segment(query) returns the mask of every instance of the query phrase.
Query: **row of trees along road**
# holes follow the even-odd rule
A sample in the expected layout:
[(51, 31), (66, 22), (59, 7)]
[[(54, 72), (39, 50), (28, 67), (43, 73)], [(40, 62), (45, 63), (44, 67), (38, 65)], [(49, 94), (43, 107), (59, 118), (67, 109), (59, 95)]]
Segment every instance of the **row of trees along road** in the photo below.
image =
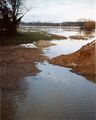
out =
[(0, 0), (0, 34), (12, 34), (16, 33), (16, 29), (22, 18), (29, 10), (25, 7), (24, 2), (25, 4), (25, 0)]

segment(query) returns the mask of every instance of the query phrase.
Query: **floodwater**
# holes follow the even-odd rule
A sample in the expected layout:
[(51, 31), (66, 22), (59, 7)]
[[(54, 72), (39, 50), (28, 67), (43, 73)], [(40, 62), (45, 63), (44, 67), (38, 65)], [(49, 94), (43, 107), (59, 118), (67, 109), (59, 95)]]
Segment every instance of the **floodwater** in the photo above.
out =
[[(15, 89), (11, 89), (7, 93), (6, 90), (2, 92), (3, 96), (7, 94), (8, 94), (5, 103), (7, 100), (9, 108), (7, 108), (6, 112), (7, 113), (8, 112), (9, 116), (8, 118), (4, 119), (5, 120), (96, 120), (96, 84), (88, 80), (84, 77), (71, 72), (70, 70), (72, 70), (70, 68), (66, 68), (55, 65), (49, 64), (47, 61), (43, 60), (45, 61), (36, 63), (36, 67), (41, 71), (36, 74), (37, 75), (31, 76), (27, 76), (24, 78), (18, 81), (18, 83), (19, 87), (18, 87), (14, 90)], [(57, 44), (54, 46), (50, 46), (52, 47), (45, 48), (42, 50), (44, 55), (48, 56), (50, 58), (63, 54), (68, 54), (76, 51), (82, 47), (82, 46), (87, 44), (94, 40), (94, 33), (93, 33), (89, 35), (87, 40), (72, 40), (68, 38), (67, 40), (52, 40), (51, 42)], [(72, 35), (81, 34), (85, 34), (76, 29), (71, 30), (68, 28), (69, 29), (55, 28), (46, 28), (46, 29), (43, 27), (38, 29), (38, 30), (42, 30), (50, 33), (67, 36)], [(31, 44), (25, 45), (25, 47), (27, 46), (28, 47), (29, 46), (30, 48)], [(34, 48), (35, 46), (32, 43), (32, 45)], [(29, 30), (31, 29), (26, 28)], [(7, 110), (11, 111), (9, 112)]]

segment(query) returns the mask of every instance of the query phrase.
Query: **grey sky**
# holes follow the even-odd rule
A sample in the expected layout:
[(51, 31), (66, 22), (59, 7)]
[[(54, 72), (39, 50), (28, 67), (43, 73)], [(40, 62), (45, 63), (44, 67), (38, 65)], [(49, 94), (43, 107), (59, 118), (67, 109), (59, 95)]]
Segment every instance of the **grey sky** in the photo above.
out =
[(31, 6), (31, 10), (26, 14), (22, 20), (22, 21), (31, 22), (35, 21), (48, 22), (57, 22), (70, 21), (74, 21), (84, 18), (88, 19), (92, 19), (95, 20), (95, 0), (26, 0), (26, 5), (29, 9)]

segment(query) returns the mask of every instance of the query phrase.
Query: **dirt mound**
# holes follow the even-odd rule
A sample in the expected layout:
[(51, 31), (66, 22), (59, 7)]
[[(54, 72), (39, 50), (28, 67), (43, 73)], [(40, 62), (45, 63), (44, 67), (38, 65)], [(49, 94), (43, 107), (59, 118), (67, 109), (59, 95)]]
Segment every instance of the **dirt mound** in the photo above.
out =
[(67, 55), (62, 55), (54, 58), (48, 61), (50, 62), (50, 63), (66, 67), (73, 68), (73, 71), (77, 72), (79, 74), (91, 76), (95, 76), (96, 74), (96, 68), (95, 70), (96, 66), (96, 56), (95, 49), (96, 41), (94, 41), (82, 47), (81, 49), (74, 53)]
[(51, 46), (56, 45), (50, 42), (51, 41), (40, 40), (36, 42), (35, 45), (40, 48), (50, 47)]

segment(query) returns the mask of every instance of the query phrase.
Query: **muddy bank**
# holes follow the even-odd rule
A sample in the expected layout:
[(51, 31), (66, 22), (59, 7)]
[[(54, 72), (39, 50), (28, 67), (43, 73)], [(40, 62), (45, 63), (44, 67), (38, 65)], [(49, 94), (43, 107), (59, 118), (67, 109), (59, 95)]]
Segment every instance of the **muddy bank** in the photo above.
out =
[(23, 97), (23, 100), (25, 96), (24, 92), (27, 88), (27, 85), (24, 80), (23, 80), (26, 75), (36, 75), (39, 71), (36, 66), (36, 62), (41, 62), (47, 58), (42, 55), (42, 51), (40, 49), (34, 48), (32, 49), (28, 48), (24, 48), (17, 46), (7, 46), (5, 47), (0, 47), (0, 77), (1, 95), (1, 107), (2, 111), (0, 111), (1, 113), (1, 119), (4, 120), (9, 120), (14, 119), (16, 111), (17, 105), (16, 106), (16, 101), (11, 98), (11, 97), (16, 96), (22, 99)]
[(48, 34), (50, 35), (54, 38), (53, 39), (55, 38), (60, 39), (67, 39), (67, 37), (60, 35), (52, 34)]
[(85, 40), (83, 39), (88, 39), (86, 36), (76, 35), (68, 37), (71, 39), (83, 40), (81, 39)]
[(81, 48), (81, 49), (74, 53), (67, 55), (62, 55), (54, 58), (48, 61), (50, 62), (50, 63), (66, 67), (72, 68), (73, 70), (74, 71), (79, 74), (85, 75), (88, 77), (86, 78), (90, 78), (87, 76), (94, 76), (94, 80), (95, 79), (96, 73), (96, 56), (95, 49), (96, 41), (93, 41), (93, 42), (86, 45)]
[(36, 74), (38, 71), (36, 67), (35, 66), (35, 62), (40, 62), (45, 59), (47, 58), (42, 55), (42, 51), (40, 49), (34, 48), (33, 49), (29, 48), (24, 48), (17, 46), (11, 46), (7, 47), (0, 47), (0, 80), (2, 84), (4, 82), (5, 85), (5, 80), (9, 85), (10, 81), (13, 82), (14, 80), (18, 80), (26, 75), (31, 74)]

